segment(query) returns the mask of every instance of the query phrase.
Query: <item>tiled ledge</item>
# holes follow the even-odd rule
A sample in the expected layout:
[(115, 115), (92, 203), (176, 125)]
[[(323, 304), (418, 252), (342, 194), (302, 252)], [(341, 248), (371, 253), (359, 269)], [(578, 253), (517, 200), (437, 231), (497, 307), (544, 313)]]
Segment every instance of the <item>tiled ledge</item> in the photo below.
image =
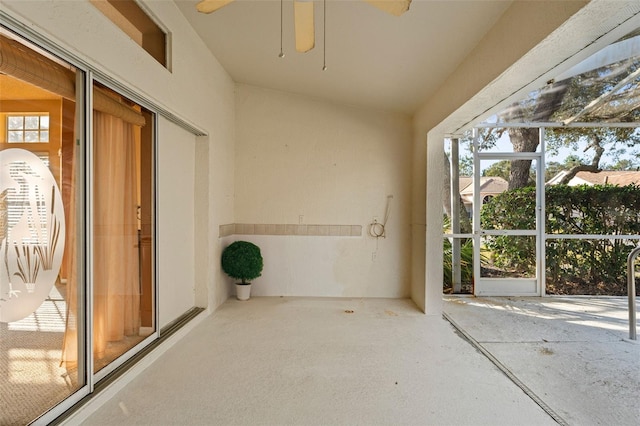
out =
[(358, 237), (362, 236), (362, 225), (318, 225), (296, 224), (244, 224), (237, 223), (231, 224), (219, 225), (219, 237), (224, 237), (232, 235), (264, 235), (287, 236), (293, 235), (298, 236), (343, 236)]

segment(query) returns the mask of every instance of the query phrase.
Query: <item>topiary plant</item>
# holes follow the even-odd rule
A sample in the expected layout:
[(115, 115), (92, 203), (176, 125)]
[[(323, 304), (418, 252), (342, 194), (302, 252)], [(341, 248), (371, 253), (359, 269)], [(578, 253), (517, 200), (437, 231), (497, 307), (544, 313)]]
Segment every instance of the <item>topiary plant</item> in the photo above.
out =
[(226, 274), (233, 278), (241, 280), (239, 284), (246, 285), (250, 284), (250, 281), (260, 276), (263, 268), (263, 259), (261, 255), (260, 248), (254, 244), (246, 241), (235, 241), (223, 250), (221, 263), (223, 269)]

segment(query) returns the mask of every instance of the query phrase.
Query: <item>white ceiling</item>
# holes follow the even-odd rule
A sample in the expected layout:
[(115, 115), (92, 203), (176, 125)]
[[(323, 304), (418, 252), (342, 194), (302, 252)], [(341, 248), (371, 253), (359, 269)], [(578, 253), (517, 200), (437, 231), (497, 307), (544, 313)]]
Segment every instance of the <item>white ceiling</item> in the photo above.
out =
[(409, 11), (400, 17), (389, 15), (360, 0), (327, 0), (326, 43), (326, 58), (327, 70), (323, 72), (323, 4), (321, 0), (315, 0), (316, 34), (316, 48), (305, 54), (295, 52), (293, 37), (293, 0), (284, 0), (283, 41), (285, 57), (280, 59), (280, 0), (238, 0), (209, 15), (198, 13), (195, 7), (198, 0), (175, 0), (181, 11), (226, 70), (236, 82), (301, 94), (347, 104), (402, 112), (410, 114), (420, 107), (474, 47), (512, 2), (503, 0), (440, 1), (430, 0), (413, 0)]

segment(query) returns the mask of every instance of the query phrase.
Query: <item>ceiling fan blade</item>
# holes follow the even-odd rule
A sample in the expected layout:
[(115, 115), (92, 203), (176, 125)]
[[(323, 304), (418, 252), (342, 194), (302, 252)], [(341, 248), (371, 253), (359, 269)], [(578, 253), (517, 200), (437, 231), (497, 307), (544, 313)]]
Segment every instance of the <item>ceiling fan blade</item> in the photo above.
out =
[(314, 48), (315, 44), (314, 8), (314, 4), (313, 1), (304, 1), (294, 0), (294, 16), (295, 38), (296, 51), (303, 53), (307, 52)]
[(408, 11), (410, 6), (411, 0), (364, 0), (368, 3), (383, 11), (395, 16), (399, 16)]
[(198, 12), (209, 14), (225, 6), (235, 0), (201, 0), (196, 6)]

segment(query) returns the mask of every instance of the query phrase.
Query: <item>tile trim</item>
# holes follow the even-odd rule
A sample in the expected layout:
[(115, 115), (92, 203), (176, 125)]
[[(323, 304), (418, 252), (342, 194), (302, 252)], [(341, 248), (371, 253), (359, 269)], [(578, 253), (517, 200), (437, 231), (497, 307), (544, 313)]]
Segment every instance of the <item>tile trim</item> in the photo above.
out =
[(362, 225), (320, 225), (298, 224), (257, 224), (233, 223), (219, 226), (219, 238), (235, 235), (262, 235), (285, 236), (316, 236), (323, 237), (330, 236), (353, 237), (362, 237)]

